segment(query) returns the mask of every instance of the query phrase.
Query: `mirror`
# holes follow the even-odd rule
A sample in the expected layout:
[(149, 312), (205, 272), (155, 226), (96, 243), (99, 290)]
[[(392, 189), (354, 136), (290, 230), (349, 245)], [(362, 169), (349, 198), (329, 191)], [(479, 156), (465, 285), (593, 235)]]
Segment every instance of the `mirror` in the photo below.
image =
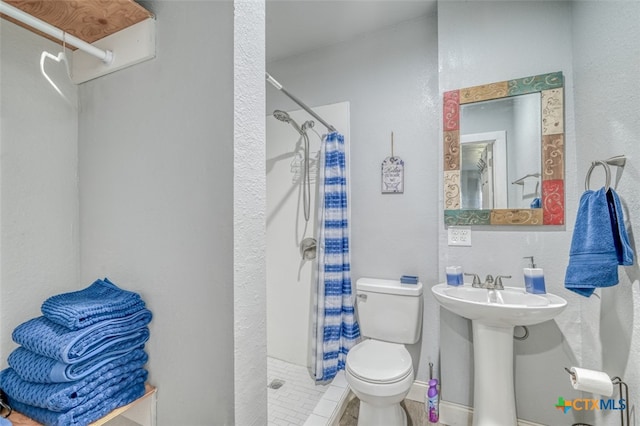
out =
[(446, 225), (564, 225), (564, 137), (563, 76), (561, 72), (552, 73), (444, 92), (444, 200)]

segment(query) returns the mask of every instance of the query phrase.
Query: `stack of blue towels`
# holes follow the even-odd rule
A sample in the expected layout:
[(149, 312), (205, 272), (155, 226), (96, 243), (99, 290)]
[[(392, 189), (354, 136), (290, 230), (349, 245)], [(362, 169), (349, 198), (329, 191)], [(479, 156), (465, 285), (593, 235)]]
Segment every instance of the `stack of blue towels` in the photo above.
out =
[(96, 281), (84, 290), (52, 296), (44, 302), (41, 308), (43, 316), (32, 319), (18, 326), (12, 334), (13, 340), (21, 346), (10, 354), (8, 361), (10, 367), (0, 372), (0, 388), (7, 394), (9, 402), (13, 409), (45, 425), (86, 425), (102, 417), (114, 409), (127, 404), (144, 395), (147, 372), (144, 368), (148, 358), (144, 346), (149, 337), (148, 325), (152, 316), (139, 294), (121, 289), (106, 279)]

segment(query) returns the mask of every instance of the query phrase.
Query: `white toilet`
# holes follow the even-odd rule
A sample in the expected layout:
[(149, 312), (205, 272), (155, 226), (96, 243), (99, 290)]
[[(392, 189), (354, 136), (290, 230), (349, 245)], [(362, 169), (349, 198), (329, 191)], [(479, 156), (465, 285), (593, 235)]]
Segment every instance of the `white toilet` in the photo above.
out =
[(423, 307), (422, 282), (416, 285), (402, 284), (398, 281), (369, 278), (359, 278), (356, 284), (356, 302), (361, 335), (367, 339), (352, 348), (346, 358), (346, 379), (351, 389), (360, 401), (358, 424), (368, 426), (400, 426), (407, 425), (407, 417), (400, 404), (408, 393), (414, 380), (413, 360), (404, 345), (416, 343), (420, 339)]

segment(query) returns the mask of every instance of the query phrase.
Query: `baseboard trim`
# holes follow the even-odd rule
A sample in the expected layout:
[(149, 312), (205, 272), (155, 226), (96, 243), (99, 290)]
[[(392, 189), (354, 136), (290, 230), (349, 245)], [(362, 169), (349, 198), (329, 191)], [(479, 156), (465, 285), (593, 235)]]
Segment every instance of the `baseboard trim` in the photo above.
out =
[[(473, 408), (463, 405), (447, 401), (440, 400), (439, 409), (439, 423), (444, 425), (453, 426), (471, 426), (473, 418)], [(428, 386), (427, 382), (415, 381), (412, 386), (406, 398), (415, 401), (423, 403)], [(525, 420), (518, 419), (518, 426), (543, 426), (545, 425)]]
[(414, 381), (414, 382), (406, 398), (410, 400), (420, 402), (424, 402), (425, 396), (428, 389), (428, 383), (419, 381)]
[(333, 412), (327, 423), (328, 426), (338, 426), (341, 418), (345, 411), (349, 403), (355, 396), (351, 390), (347, 387), (343, 393), (338, 403), (336, 408)]

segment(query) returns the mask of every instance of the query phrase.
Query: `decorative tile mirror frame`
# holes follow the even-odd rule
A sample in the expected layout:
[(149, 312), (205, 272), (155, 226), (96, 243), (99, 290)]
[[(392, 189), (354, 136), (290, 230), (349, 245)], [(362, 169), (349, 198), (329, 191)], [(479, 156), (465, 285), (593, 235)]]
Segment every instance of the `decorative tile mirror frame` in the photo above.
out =
[[(444, 159), (444, 215), (445, 225), (564, 225), (564, 116), (563, 77), (561, 72), (539, 75), (445, 92), (443, 97)], [(474, 210), (461, 208), (461, 186), (460, 105), (509, 97), (540, 92), (541, 98), (541, 181), (541, 208), (521, 209), (488, 209)]]

